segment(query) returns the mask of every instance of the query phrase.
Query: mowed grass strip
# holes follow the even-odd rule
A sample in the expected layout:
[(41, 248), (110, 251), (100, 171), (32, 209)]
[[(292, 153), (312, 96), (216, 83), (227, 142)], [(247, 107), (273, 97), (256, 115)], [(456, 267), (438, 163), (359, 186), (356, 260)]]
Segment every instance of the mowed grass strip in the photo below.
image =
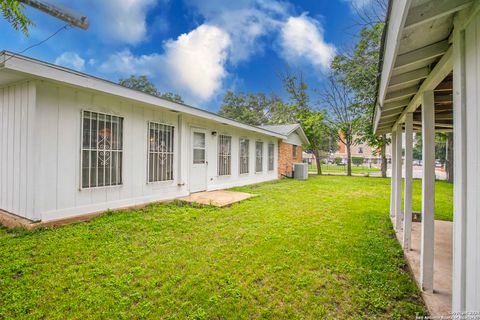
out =
[(206, 207), (199, 208), (172, 203), (149, 206), (141, 210), (111, 213), (91, 221), (49, 230), (24, 231), (0, 229), (0, 318), (49, 319), (121, 318), (190, 319), (251, 319), (332, 318), (341, 319), (364, 318), (394, 319), (409, 318), (425, 312), (419, 292), (406, 268), (401, 249), (394, 236), (388, 216), (390, 183), (388, 179), (355, 177), (311, 176), (308, 181), (283, 180), (236, 189), (260, 195), (225, 209)]

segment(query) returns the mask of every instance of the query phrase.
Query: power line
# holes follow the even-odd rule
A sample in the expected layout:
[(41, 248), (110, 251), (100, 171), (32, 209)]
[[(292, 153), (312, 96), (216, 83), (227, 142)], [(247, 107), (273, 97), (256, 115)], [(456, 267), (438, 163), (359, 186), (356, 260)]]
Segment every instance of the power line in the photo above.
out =
[(49, 36), (41, 41), (30, 46), (19, 52), (15, 53), (7, 59), (3, 61), (6, 62), (17, 55), (21, 54), (35, 47), (39, 46), (52, 38), (62, 31), (67, 29), (71, 26), (67, 23), (53, 33)]

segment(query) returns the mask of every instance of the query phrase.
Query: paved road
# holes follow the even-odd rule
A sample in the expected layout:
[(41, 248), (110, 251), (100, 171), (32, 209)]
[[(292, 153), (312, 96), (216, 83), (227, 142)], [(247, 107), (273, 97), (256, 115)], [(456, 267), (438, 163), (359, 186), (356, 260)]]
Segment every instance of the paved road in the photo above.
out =
[[(435, 172), (437, 181), (438, 180), (446, 180), (446, 173), (444, 169), (442, 168), (436, 168)], [(413, 178), (417, 179), (421, 179), (422, 177), (422, 166), (413, 166)], [(346, 173), (344, 172), (329, 172), (323, 174), (330, 175), (346, 175)], [(381, 176), (381, 172), (372, 172), (368, 174), (371, 176)], [(391, 168), (390, 165), (387, 169), (387, 176), (391, 178)], [(364, 176), (367, 174), (351, 174), (354, 176)], [(404, 171), (402, 171), (402, 175), (404, 178)], [(317, 172), (310, 172), (310, 174), (314, 174)]]

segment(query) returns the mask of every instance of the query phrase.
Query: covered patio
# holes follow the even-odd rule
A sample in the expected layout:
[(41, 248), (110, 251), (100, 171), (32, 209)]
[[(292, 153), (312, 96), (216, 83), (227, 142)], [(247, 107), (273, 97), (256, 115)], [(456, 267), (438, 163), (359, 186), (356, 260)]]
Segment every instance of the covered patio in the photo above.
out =
[[(478, 176), (480, 165), (479, 131), (480, 114), (478, 110), (480, 75), (480, 1), (452, 0), (409, 0), (403, 1), (390, 1), (387, 22), (382, 42), (379, 87), (373, 123), (376, 134), (392, 134), (392, 171), (390, 205), (390, 213), (394, 227), (432, 315), (462, 314), (480, 310), (480, 254), (479, 250), (480, 210)], [(444, 226), (440, 227), (434, 218), (435, 158), (435, 132), (454, 132), (454, 222), (450, 229)], [(413, 135), (415, 131), (422, 134), (423, 171), (422, 176), (422, 211), (421, 224), (412, 223), (412, 175)], [(404, 189), (402, 198), (402, 174), (404, 170)], [(451, 279), (451, 285), (445, 285), (445, 279)], [(448, 305), (442, 303), (446, 299), (451, 301)], [(453, 258), (448, 257), (448, 252), (453, 252)], [(433, 307), (440, 302), (440, 308)]]

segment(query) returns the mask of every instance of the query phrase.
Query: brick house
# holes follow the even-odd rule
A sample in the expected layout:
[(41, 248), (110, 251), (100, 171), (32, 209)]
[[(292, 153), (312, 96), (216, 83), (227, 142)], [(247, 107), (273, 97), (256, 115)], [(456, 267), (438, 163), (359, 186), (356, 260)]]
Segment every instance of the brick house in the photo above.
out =
[(307, 145), (309, 142), (304, 132), (299, 124), (281, 124), (277, 125), (263, 125), (261, 128), (286, 136), (287, 140), (280, 140), (278, 143), (278, 173), (279, 177), (293, 177), (293, 164), (302, 162), (302, 152), (303, 150), (302, 145)]

